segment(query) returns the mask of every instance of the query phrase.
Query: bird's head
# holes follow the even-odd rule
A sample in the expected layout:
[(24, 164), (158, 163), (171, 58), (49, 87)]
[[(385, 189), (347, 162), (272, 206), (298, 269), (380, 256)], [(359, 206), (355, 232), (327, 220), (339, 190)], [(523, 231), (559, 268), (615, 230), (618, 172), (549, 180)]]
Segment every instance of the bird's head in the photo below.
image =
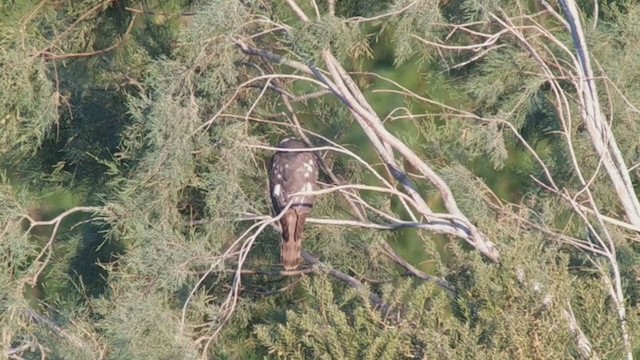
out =
[(307, 148), (308, 146), (301, 140), (297, 138), (286, 138), (281, 141), (280, 142), (278, 146), (280, 148)]

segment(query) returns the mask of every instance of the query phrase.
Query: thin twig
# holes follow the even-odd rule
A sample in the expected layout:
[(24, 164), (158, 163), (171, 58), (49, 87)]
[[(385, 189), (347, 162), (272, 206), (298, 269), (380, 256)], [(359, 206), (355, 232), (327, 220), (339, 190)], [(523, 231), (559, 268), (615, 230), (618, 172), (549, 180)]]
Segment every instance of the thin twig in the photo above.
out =
[[(46, 221), (36, 221), (28, 215), (23, 215), (23, 217), (29, 221), (29, 227), (26, 232), (25, 235), (29, 234), (33, 228), (41, 226), (54, 226), (49, 239), (41, 251), (33, 262), (36, 266), (36, 270), (29, 283), (34, 286), (37, 284), (38, 278), (50, 260), (53, 252), (53, 243), (62, 222), (69, 215), (79, 212), (96, 212), (101, 210), (103, 208), (99, 207), (79, 206), (65, 211), (54, 218), (54, 219)], [(46, 259), (38, 266), (42, 259), (46, 252)]]
[(348, 285), (365, 293), (373, 305), (385, 316), (389, 314), (391, 309), (389, 305), (384, 302), (378, 295), (370, 291), (358, 280), (344, 273), (332, 268), (328, 268), (320, 260), (303, 250), (302, 255), (305, 260), (318, 268), (323, 268), (323, 271), (336, 278), (344, 282)]
[(39, 54), (47, 60), (53, 60), (57, 61), (61, 60), (83, 58), (92, 57), (102, 55), (111, 51), (117, 48), (123, 44), (128, 38), (134, 26), (136, 18), (136, 14), (134, 13), (128, 27), (125, 32), (119, 40), (107, 48), (91, 52), (82, 53), (62, 54), (57, 54), (47, 51), (43, 51)]
[[(253, 275), (276, 276), (297, 276), (299, 275), (312, 273), (315, 271), (312, 269), (300, 269), (294, 270), (272, 271), (254, 270), (246, 269), (242, 269), (239, 274), (246, 275)], [(202, 275), (206, 275), (217, 272), (226, 272), (237, 273), (237, 269), (222, 269), (224, 270), (204, 271), (197, 271), (193, 274)]]
[(383, 241), (379, 241), (379, 242), (383, 249), (383, 254), (393, 261), (395, 263), (405, 269), (409, 274), (425, 281), (433, 283), (437, 285), (446, 291), (451, 297), (455, 297), (456, 293), (455, 289), (450, 283), (443, 279), (437, 278), (433, 276), (427, 274), (420, 270), (416, 268), (401, 257), (396, 254), (391, 246), (387, 243)]

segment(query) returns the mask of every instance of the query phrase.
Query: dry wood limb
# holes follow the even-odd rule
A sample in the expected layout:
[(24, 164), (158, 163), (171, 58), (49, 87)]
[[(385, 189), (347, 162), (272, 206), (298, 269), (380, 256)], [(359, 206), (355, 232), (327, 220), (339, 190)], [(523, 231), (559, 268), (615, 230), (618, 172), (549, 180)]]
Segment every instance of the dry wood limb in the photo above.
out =
[(425, 281), (433, 283), (445, 290), (450, 296), (455, 296), (456, 294), (455, 288), (447, 281), (427, 274), (416, 268), (394, 252), (392, 247), (387, 243), (383, 241), (380, 241), (381, 247), (382, 245), (384, 255), (391, 259), (395, 263), (403, 268), (411, 275)]
[[(291, 118), (293, 121), (298, 134), (305, 142), (308, 146), (313, 147), (313, 145), (302, 129), (301, 125), (290, 101), (285, 95), (282, 98)], [(348, 192), (341, 192), (344, 198), (352, 209), (353, 213), (359, 220), (364, 221), (366, 220), (364, 210), (357, 206), (357, 205), (352, 198), (352, 196), (357, 193), (353, 190)], [(316, 154), (317, 159), (323, 172), (329, 176), (332, 182), (336, 185), (344, 185), (344, 182), (340, 181), (333, 172), (331, 168), (328, 166), (319, 150)]]
[(186, 322), (186, 313), (189, 302), (195, 294), (197, 289), (208, 275), (213, 272), (220, 262), (227, 257), (230, 252), (234, 251), (237, 245), (242, 243), (241, 248), (238, 254), (238, 262), (234, 271), (232, 285), (225, 300), (220, 306), (219, 317), (216, 321), (217, 325), (211, 335), (199, 337), (194, 343), (199, 344), (205, 342), (202, 352), (203, 359), (205, 358), (209, 347), (213, 341), (218, 335), (224, 326), (234, 313), (238, 302), (242, 276), (242, 268), (247, 257), (252, 248), (255, 241), (266, 227), (278, 221), (284, 216), (291, 206), (294, 200), (290, 200), (284, 208), (275, 216), (257, 223), (253, 225), (241, 235), (217, 261), (212, 263), (207, 271), (200, 278), (189, 294), (182, 308), (180, 328), (179, 335), (183, 334)]
[[(441, 219), (434, 218), (433, 213), (422, 197), (416, 190), (409, 178), (397, 165), (392, 150), (391, 153), (373, 130), (359, 113), (353, 110), (350, 99), (345, 99), (344, 94), (338, 86), (321, 74), (317, 69), (295, 61), (289, 60), (271, 52), (251, 47), (237, 40), (236, 45), (246, 54), (259, 56), (278, 64), (283, 64), (304, 72), (313, 74), (323, 83), (351, 109), (354, 116), (369, 138), (378, 154), (385, 163), (389, 172), (402, 186), (405, 192), (410, 195), (421, 214), (431, 223), (445, 230), (445, 233), (464, 239), (492, 260), (497, 262), (500, 254), (491, 241), (481, 234), (469, 220), (458, 210), (457, 215), (461, 220), (449, 221), (445, 225)], [(453, 208), (458, 209), (450, 190), (443, 180), (423, 163), (408, 147), (404, 146), (404, 150), (416, 161), (422, 164), (422, 170), (427, 169), (427, 174), (431, 175), (436, 182), (438, 189), (444, 191), (443, 197), (449, 204), (453, 203)], [(385, 130), (385, 132), (391, 139), (395, 139), (396, 146), (401, 142)], [(347, 78), (351, 81), (351, 87), (358, 91), (357, 87), (347, 74)], [(342, 76), (334, 76), (334, 80), (343, 82)], [(373, 116), (379, 124), (384, 129), (378, 117), (373, 112)], [(350, 92), (345, 84), (341, 89)], [(360, 96), (363, 101), (364, 97), (360, 92)], [(365, 105), (370, 109), (369, 104)]]
[(578, 62), (577, 67), (580, 84), (580, 94), (582, 116), (588, 133), (595, 148), (599, 155), (603, 159), (603, 163), (620, 201), (630, 222), (636, 226), (640, 226), (640, 203), (633, 187), (626, 164), (609, 125), (605, 119), (600, 106), (598, 94), (585, 38), (575, 2), (571, 0), (559, 0), (570, 28)]
[[(432, 211), (417, 191), (413, 183), (400, 168), (397, 163), (394, 156), (393, 151), (389, 145), (381, 140), (376, 134), (372, 127), (368, 125), (364, 115), (356, 109), (357, 100), (350, 96), (352, 90), (358, 92), (360, 88), (350, 79), (346, 84), (340, 75), (336, 75), (336, 71), (342, 68), (336, 63), (338, 65), (333, 67), (329, 66), (330, 71), (335, 81), (334, 86), (330, 86), (331, 82), (324, 76), (313, 66), (308, 66), (320, 81), (325, 82), (329, 89), (351, 110), (352, 114), (363, 130), (369, 139), (378, 155), (382, 160), (389, 175), (396, 180), (402, 185), (404, 191), (412, 197), (417, 204), (417, 208), (426, 219), (430, 220), (430, 215)], [(366, 109), (361, 112), (368, 112), (377, 116), (360, 92), (361, 98), (360, 99)], [(417, 220), (410, 210), (409, 212), (413, 220)], [(327, 50), (323, 53), (331, 55)], [(402, 202), (406, 209), (406, 203)]]
[[(579, 82), (577, 87), (583, 119), (592, 142), (602, 161), (617, 194), (621, 204), (630, 223), (636, 226), (640, 225), (640, 203), (633, 187), (626, 164), (609, 125), (606, 120), (600, 106), (598, 93), (590, 61), (590, 56), (580, 20), (580, 16), (575, 0), (559, 0), (570, 28), (577, 57), (576, 67), (578, 72)], [(627, 322), (625, 303), (615, 245), (602, 220), (599, 216), (597, 217), (609, 241), (609, 256), (610, 268), (602, 273), (603, 279), (607, 284), (617, 309), (623, 339), (628, 359), (633, 359), (633, 352)], [(594, 211), (599, 215), (597, 209), (594, 205)], [(599, 241), (602, 241), (594, 231)], [(614, 278), (609, 280), (610, 275)]]
[[(391, 150), (376, 137), (369, 127), (361, 124), (364, 130), (370, 138), (378, 155), (383, 161), (387, 165), (386, 169), (391, 176), (400, 182), (406, 192), (410, 194), (420, 205), (423, 213), (430, 213), (431, 211), (420, 195), (416, 190), (409, 178), (400, 170), (394, 158)], [(343, 98), (336, 89), (336, 84), (322, 75), (318, 69), (296, 61), (290, 60), (269, 51), (252, 47), (240, 41), (236, 40), (235, 42), (242, 52), (248, 55), (253, 55), (261, 57), (276, 64), (282, 64), (305, 73), (314, 75), (333, 93), (349, 106), (349, 102)], [(417, 220), (411, 210), (403, 199), (399, 199), (414, 221)], [(357, 121), (361, 121), (359, 117), (354, 115)], [(369, 107), (370, 111), (374, 110)]]
[(413, 187), (406, 183), (409, 178), (394, 165), (393, 152), (385, 152), (386, 147), (381, 144), (387, 144), (404, 156), (406, 160), (432, 183), (438, 190), (447, 210), (461, 220), (452, 221), (453, 225), (464, 229), (467, 235), (465, 239), (475, 248), (494, 262), (499, 262), (499, 253), (492, 242), (485, 237), (466, 217), (459, 209), (452, 192), (444, 180), (440, 177), (405, 144), (392, 134), (388, 132), (377, 115), (371, 109), (364, 96), (351, 78), (329, 51), (323, 51), (323, 57), (342, 96), (348, 101), (352, 112), (369, 138), (383, 158), (394, 176), (408, 192), (419, 206), (418, 209), (429, 221), (431, 212), (422, 198)]
[[(438, 189), (445, 205), (452, 214), (462, 219), (462, 221), (452, 221), (453, 225), (461, 227), (466, 234), (465, 239), (474, 247), (494, 262), (499, 262), (499, 253), (494, 244), (481, 233), (464, 215), (458, 208), (449, 186), (407, 146), (401, 141), (387, 131), (379, 118), (368, 103), (360, 90), (329, 50), (323, 50), (322, 56), (336, 85), (332, 87), (314, 66), (308, 66), (320, 81), (325, 82), (329, 89), (347, 105), (375, 148), (378, 154), (383, 160), (392, 176), (398, 180), (403, 187), (414, 199), (415, 203), (419, 205), (418, 209), (426, 219), (430, 220), (431, 211), (420, 195), (411, 184), (409, 179), (396, 164), (393, 152), (394, 148), (399, 152)], [(293, 0), (286, 1), (302, 22), (309, 22), (309, 19)]]
[[(633, 359), (633, 354), (629, 332), (620, 269), (616, 253), (616, 245), (608, 229), (590, 188), (597, 175), (600, 166), (604, 166), (628, 218), (632, 226), (637, 226), (638, 199), (624, 178), (629, 178), (628, 172), (609, 126), (601, 110), (590, 61), (575, 2), (568, 0), (562, 0), (561, 4), (565, 13), (576, 51), (576, 57), (568, 48), (563, 49), (571, 58), (574, 64), (573, 84), (577, 93), (577, 102), (594, 147), (599, 155), (598, 169), (589, 180), (585, 178), (578, 162), (571, 139), (570, 113), (569, 100), (546, 62), (518, 28), (508, 17), (501, 18), (491, 13), (491, 17), (510, 31), (536, 60), (547, 76), (557, 100), (558, 113), (564, 128), (564, 135), (567, 139), (568, 149), (575, 171), (583, 187), (575, 196), (570, 196), (567, 190), (562, 191), (553, 186), (553, 190), (569, 202), (577, 215), (583, 220), (598, 246), (591, 249), (584, 249), (589, 254), (604, 256), (609, 262), (607, 268), (597, 265), (601, 278), (605, 282), (618, 313), (623, 342), (625, 346), (628, 359)], [(603, 236), (600, 236), (576, 199), (580, 193), (586, 194), (592, 213), (597, 220)], [(540, 27), (534, 27), (543, 33), (547, 39), (563, 47), (560, 41)], [(550, 188), (535, 179), (542, 187)]]
[[(307, 218), (306, 223), (313, 224), (336, 225), (343, 226), (369, 228), (381, 230), (396, 230), (406, 228), (418, 228), (432, 230), (431, 224), (425, 224), (410, 222), (401, 222), (390, 224), (380, 224), (363, 222), (350, 220), (330, 219)], [(454, 296), (456, 292), (454, 287), (444, 279), (440, 279), (425, 273), (415, 267), (398, 255), (388, 243), (384, 241), (380, 241), (385, 256), (407, 271), (412, 276), (416, 277), (425, 281), (434, 283), (446, 291), (449, 295)], [(249, 216), (237, 219), (239, 221), (254, 221), (256, 220), (263, 221), (270, 218), (269, 216)], [(291, 272), (272, 272), (272, 275), (299, 275), (298, 270)], [(249, 274), (260, 274), (263, 272), (257, 272), (246, 270), (242, 270)]]
[[(302, 255), (307, 262), (314, 267), (296, 270), (280, 271), (266, 271), (243, 269), (239, 271), (236, 269), (222, 271), (227, 272), (231, 272), (235, 274), (250, 275), (279, 276), (295, 276), (319, 272), (328, 274), (344, 282), (351, 287), (366, 292), (369, 299), (374, 307), (380, 311), (385, 316), (389, 315), (391, 309), (389, 305), (384, 302), (378, 295), (370, 291), (357, 279), (338, 270), (331, 268), (309, 253), (303, 250)], [(205, 271), (195, 272), (199, 275), (207, 276), (215, 271)], [(424, 274), (424, 278), (416, 274), (421, 273), (418, 269), (415, 275), (428, 281), (429, 275)]]
[[(412, 228), (428, 230), (437, 233), (447, 235), (456, 235), (448, 231), (446, 227), (439, 227), (435, 224), (429, 223), (425, 223), (397, 220), (393, 223), (377, 223), (361, 221), (340, 219), (316, 218), (307, 218), (306, 223), (352, 227), (366, 228), (382, 230), (396, 230), (408, 228)], [(266, 215), (255, 215), (247, 213), (245, 217), (236, 218), (235, 221), (262, 221), (272, 218)], [(324, 193), (332, 191), (332, 189), (338, 189), (346, 186), (340, 186), (314, 192), (304, 193), (307, 194), (317, 194), (321, 191)], [(443, 221), (451, 218), (451, 215), (445, 214), (434, 213), (435, 218), (441, 216)], [(205, 220), (197, 220), (189, 223), (192, 225), (199, 225), (205, 223)], [(377, 188), (368, 187), (369, 191)], [(359, 186), (355, 186), (355, 188), (364, 188)]]
[[(35, 286), (41, 273), (50, 261), (53, 251), (53, 244), (62, 221), (69, 215), (79, 212), (96, 212), (102, 210), (102, 207), (79, 206), (65, 211), (54, 218), (54, 219), (46, 221), (38, 221), (27, 215), (22, 216), (29, 221), (29, 227), (25, 234), (26, 235), (30, 233), (33, 228), (40, 226), (49, 226), (54, 225), (49, 239), (41, 251), (33, 262), (36, 270), (29, 283)], [(46, 253), (46, 258), (43, 259)]]

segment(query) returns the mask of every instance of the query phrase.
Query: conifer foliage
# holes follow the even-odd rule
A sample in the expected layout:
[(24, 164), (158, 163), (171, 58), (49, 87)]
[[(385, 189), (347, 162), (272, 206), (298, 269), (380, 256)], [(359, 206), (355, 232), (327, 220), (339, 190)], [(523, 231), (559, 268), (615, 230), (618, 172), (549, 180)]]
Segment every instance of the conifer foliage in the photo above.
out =
[[(0, 165), (0, 356), (9, 359), (406, 359), (491, 359), (632, 358), (639, 353), (640, 202), (638, 198), (640, 85), (638, 81), (640, 7), (635, 2), (406, 0), (313, 0), (31, 1), (4, 2), (0, 7)], [(318, 156), (321, 173), (315, 206), (305, 226), (304, 260), (299, 270), (281, 270), (279, 214), (271, 214), (267, 189), (268, 161), (281, 139), (293, 136), (304, 140)]]

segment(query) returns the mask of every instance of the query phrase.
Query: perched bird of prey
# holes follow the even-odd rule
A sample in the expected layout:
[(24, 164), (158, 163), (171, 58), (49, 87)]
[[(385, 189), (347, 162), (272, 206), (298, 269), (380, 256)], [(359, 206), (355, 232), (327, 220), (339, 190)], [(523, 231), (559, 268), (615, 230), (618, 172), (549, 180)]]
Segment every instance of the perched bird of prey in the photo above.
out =
[(298, 267), (300, 262), (302, 234), (306, 219), (315, 204), (315, 196), (309, 195), (293, 195), (294, 193), (309, 192), (317, 189), (318, 168), (315, 153), (308, 151), (286, 151), (286, 149), (304, 149), (308, 148), (305, 143), (297, 139), (288, 138), (281, 141), (277, 148), (284, 149), (277, 152), (272, 156), (269, 167), (269, 188), (274, 216), (278, 215), (287, 205), (291, 200), (292, 204), (280, 220), (282, 231), (281, 262), (286, 270), (292, 270)]

